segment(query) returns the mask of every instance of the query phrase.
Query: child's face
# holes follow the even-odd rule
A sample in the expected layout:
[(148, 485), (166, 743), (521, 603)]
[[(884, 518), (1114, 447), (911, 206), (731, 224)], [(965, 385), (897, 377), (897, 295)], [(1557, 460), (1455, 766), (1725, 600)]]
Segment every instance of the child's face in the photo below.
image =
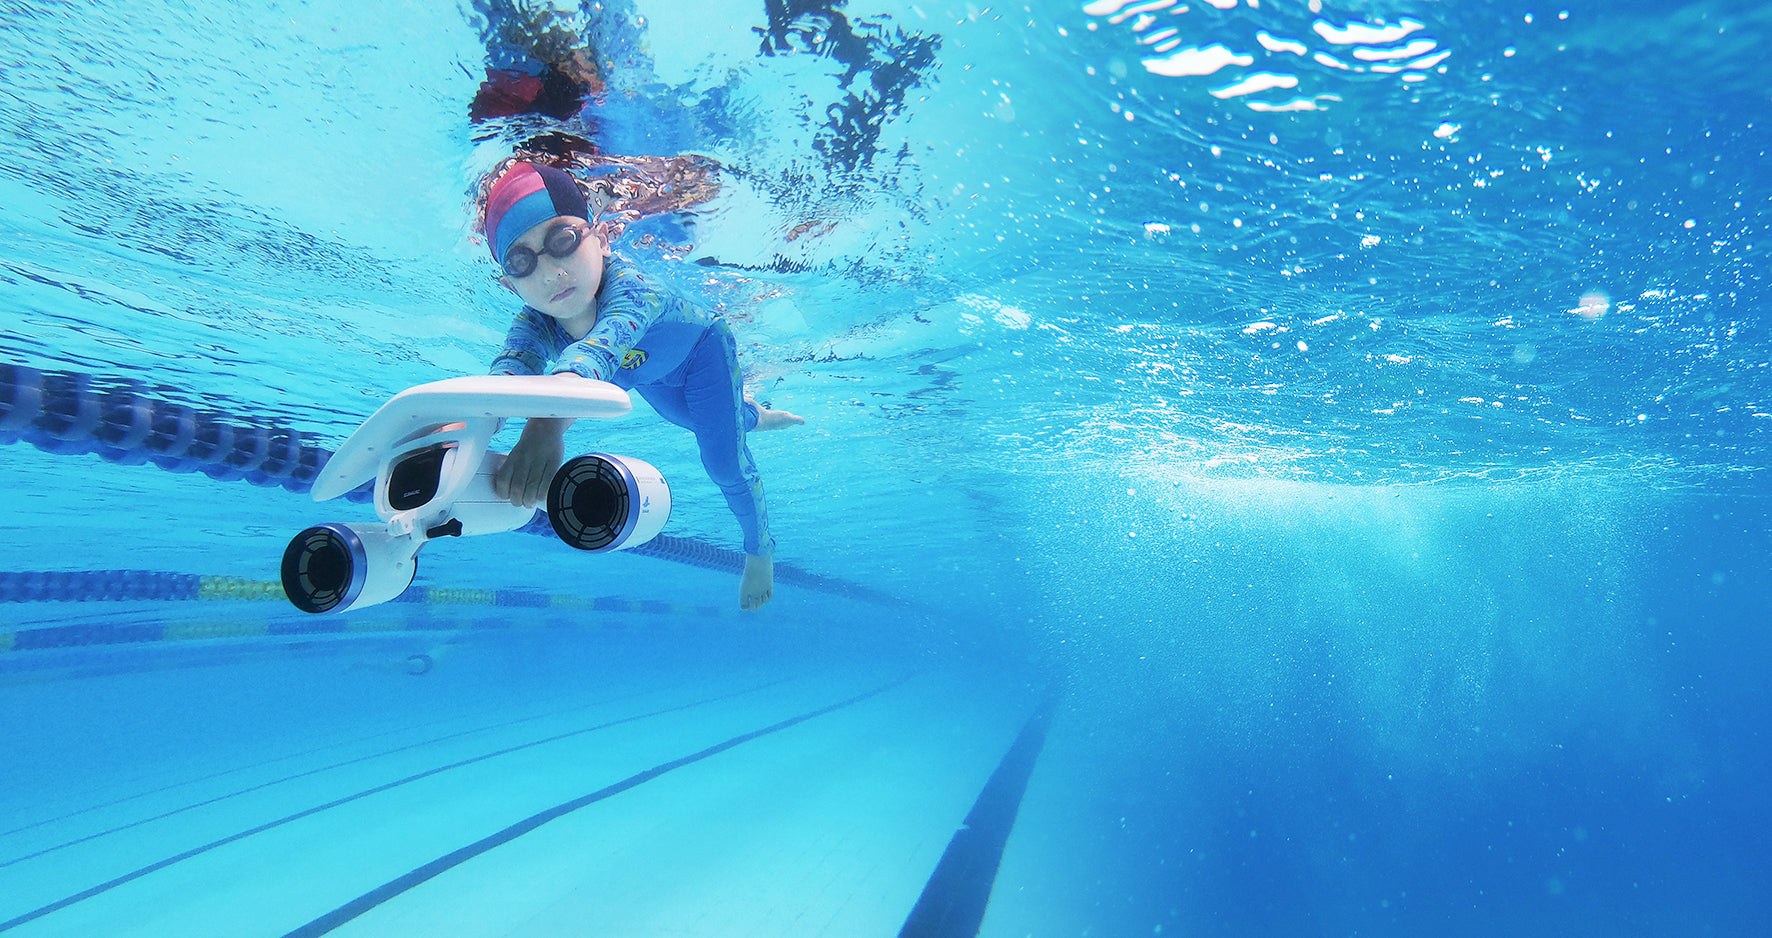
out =
[[(588, 315), (594, 319), (595, 301), (609, 252), (606, 225), (571, 216), (559, 216), (532, 227), (514, 242), (506, 255), (508, 269), (512, 257), (527, 252), (534, 256), (534, 269), (518, 278), (507, 273), (501, 277), (501, 283), (516, 294), (530, 307), (564, 322), (572, 322)], [(551, 236), (556, 249), (562, 240), (570, 242), (570, 237), (561, 232), (569, 228), (580, 235), (578, 246), (563, 257), (555, 257), (546, 250)]]

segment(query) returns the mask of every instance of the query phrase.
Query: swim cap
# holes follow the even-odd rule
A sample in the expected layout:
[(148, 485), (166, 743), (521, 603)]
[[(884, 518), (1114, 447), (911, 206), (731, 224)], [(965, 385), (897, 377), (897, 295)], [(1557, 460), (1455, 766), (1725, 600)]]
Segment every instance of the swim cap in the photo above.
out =
[(484, 227), (494, 260), (501, 262), (512, 244), (532, 227), (557, 216), (574, 216), (588, 220), (588, 208), (582, 192), (569, 174), (556, 168), (517, 161), (493, 185), (488, 195), (485, 211)]

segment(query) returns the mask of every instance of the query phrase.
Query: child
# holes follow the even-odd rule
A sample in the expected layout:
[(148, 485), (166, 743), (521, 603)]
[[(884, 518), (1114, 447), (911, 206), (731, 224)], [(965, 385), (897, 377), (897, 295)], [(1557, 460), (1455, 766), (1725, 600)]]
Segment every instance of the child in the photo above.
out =
[[(772, 597), (774, 540), (769, 535), (762, 482), (745, 440), (747, 432), (804, 424), (800, 416), (765, 408), (744, 397), (733, 335), (724, 319), (648, 278), (632, 262), (611, 253), (607, 223), (591, 223), (584, 195), (570, 174), (552, 167), (516, 161), (490, 186), (483, 223), (494, 258), (504, 267), (501, 283), (525, 302), (491, 368), (493, 374), (541, 374), (552, 361), (552, 370), (607, 381), (636, 392), (670, 422), (695, 432), (705, 470), (723, 493), (742, 530), (746, 555), (739, 602), (743, 610), (757, 610)], [(564, 455), (563, 434), (573, 421), (533, 417), (494, 478), (494, 491), (515, 505), (532, 506), (541, 501)]]

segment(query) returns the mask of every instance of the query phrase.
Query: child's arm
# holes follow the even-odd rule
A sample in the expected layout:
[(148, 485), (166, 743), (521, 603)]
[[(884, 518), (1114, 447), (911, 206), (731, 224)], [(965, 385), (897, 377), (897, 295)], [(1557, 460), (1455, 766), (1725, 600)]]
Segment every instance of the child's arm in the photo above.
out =
[[(574, 421), (567, 418), (531, 418), (526, 422), (520, 439), (493, 475), (493, 490), (498, 497), (507, 499), (514, 505), (532, 507), (544, 500), (553, 474), (563, 459), (564, 449), (563, 436)], [(567, 341), (565, 334), (550, 318), (526, 308), (517, 315), (507, 335), (503, 348), (491, 365), (491, 374), (538, 375)]]
[(549, 418), (535, 417), (527, 420), (519, 440), (493, 475), (493, 489), (496, 496), (509, 500), (512, 505), (532, 507), (544, 502), (554, 474), (563, 461), (565, 431), (575, 422), (570, 418)]
[(612, 264), (600, 299), (597, 323), (583, 339), (565, 348), (554, 368), (555, 373), (570, 372), (592, 379), (610, 381), (623, 364), (623, 359), (639, 344), (647, 329), (657, 320), (664, 308), (664, 299), (632, 268), (618, 269)]
[(569, 341), (552, 319), (525, 307), (514, 319), (505, 339), (502, 349), (491, 365), (490, 374), (525, 375), (541, 375), (548, 361), (554, 358)]

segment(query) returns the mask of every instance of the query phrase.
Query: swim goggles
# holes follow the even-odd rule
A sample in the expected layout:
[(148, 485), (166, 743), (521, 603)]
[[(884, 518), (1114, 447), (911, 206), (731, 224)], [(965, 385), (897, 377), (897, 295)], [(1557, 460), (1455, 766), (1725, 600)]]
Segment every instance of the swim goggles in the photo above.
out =
[[(590, 232), (588, 228), (572, 225), (562, 225), (548, 231), (543, 240), (543, 251), (551, 257), (562, 259), (576, 252)], [(525, 246), (513, 246), (506, 254), (503, 264), (504, 273), (513, 278), (520, 279), (534, 272), (539, 262), (539, 255)]]

